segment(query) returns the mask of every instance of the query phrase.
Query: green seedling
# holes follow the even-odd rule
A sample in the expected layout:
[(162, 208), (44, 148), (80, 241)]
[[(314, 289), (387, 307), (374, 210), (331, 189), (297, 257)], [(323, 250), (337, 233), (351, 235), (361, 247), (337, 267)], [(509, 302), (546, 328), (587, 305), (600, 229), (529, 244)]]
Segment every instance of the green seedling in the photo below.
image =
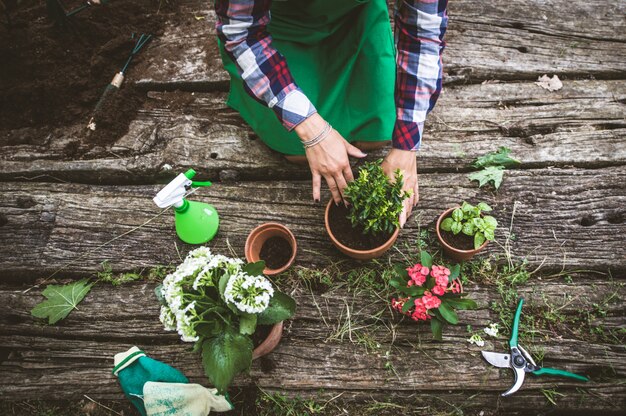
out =
[(365, 163), (359, 170), (358, 178), (348, 184), (345, 189), (344, 194), (349, 203), (349, 218), (353, 226), (362, 225), (364, 234), (393, 233), (399, 225), (399, 216), (402, 211), (404, 200), (410, 196), (409, 192), (403, 191), (403, 177), (399, 170), (395, 171), (394, 182), (390, 181), (383, 170), (380, 161)]
[(483, 212), (489, 212), (493, 209), (483, 201), (476, 206), (463, 202), (462, 206), (454, 210), (451, 216), (443, 220), (440, 226), (442, 230), (450, 232), (456, 235), (461, 233), (474, 238), (474, 248), (478, 249), (486, 240), (490, 241), (494, 240), (495, 236), (494, 232), (497, 227), (497, 221), (494, 217), (486, 215), (482, 215)]

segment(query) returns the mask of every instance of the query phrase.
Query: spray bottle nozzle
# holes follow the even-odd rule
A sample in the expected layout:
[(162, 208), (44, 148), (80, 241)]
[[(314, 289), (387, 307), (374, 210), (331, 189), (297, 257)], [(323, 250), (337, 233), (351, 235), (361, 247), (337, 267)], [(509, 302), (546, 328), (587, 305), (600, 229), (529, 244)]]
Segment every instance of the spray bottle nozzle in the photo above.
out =
[(190, 180), (197, 174), (193, 169), (190, 169), (186, 172), (180, 174), (159, 192), (153, 200), (158, 207), (163, 208), (167, 208), (171, 206), (178, 208), (184, 204), (183, 199), (187, 191), (192, 187), (207, 187), (212, 185), (212, 183), (208, 181), (202, 182)]

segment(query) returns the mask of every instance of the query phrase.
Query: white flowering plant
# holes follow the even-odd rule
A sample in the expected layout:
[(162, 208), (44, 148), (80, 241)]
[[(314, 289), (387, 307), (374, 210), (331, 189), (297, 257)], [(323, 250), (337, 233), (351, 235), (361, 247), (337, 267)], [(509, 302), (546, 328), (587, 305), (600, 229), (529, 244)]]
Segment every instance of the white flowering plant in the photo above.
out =
[(236, 375), (249, 369), (252, 361), (253, 343), (250, 337), (259, 325), (272, 325), (292, 317), (296, 306), (293, 298), (275, 289), (270, 281), (263, 275), (264, 261), (245, 264), (242, 260), (212, 253), (208, 247), (201, 247), (190, 252), (183, 262), (154, 290), (161, 304), (160, 319), (166, 330), (177, 331), (183, 342), (195, 342), (194, 350), (201, 352), (205, 373), (219, 391), (223, 394)]

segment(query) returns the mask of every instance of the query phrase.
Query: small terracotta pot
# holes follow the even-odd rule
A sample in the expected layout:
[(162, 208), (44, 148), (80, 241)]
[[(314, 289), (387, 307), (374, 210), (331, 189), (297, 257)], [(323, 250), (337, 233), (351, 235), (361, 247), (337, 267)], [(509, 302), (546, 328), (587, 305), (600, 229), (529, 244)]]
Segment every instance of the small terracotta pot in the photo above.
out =
[(272, 326), (271, 330), (266, 339), (253, 350), (253, 355), (252, 360), (256, 359), (266, 355), (273, 351), (278, 345), (282, 338), (283, 328), (283, 323), (282, 321)]
[(368, 250), (357, 250), (346, 246), (337, 240), (333, 234), (329, 225), (329, 214), (331, 206), (335, 201), (331, 198), (326, 206), (325, 215), (325, 224), (326, 230), (332, 242), (340, 251), (348, 256), (358, 260), (368, 260), (380, 257), (392, 247), (396, 240), (399, 234), (399, 228), (396, 229), (389, 239), (382, 245), (376, 248)]
[(471, 259), (475, 255), (484, 249), (487, 245), (489, 241), (487, 239), (478, 249), (468, 250), (464, 250), (458, 249), (448, 244), (443, 238), (440, 231), (440, 225), (443, 220), (450, 215), (456, 208), (460, 208), (459, 206), (455, 206), (443, 212), (439, 217), (436, 224), (436, 231), (438, 239), (443, 248), (445, 254), (449, 257), (455, 260), (459, 261), (463, 261)]
[(297, 250), (297, 245), (295, 237), (291, 231), (285, 226), (279, 223), (268, 222), (261, 225), (252, 230), (248, 236), (245, 245), (245, 256), (248, 262), (255, 262), (260, 261), (260, 252), (263, 245), (269, 238), (277, 236), (286, 240), (290, 245), (292, 250), (292, 254), (288, 262), (282, 267), (278, 269), (270, 269), (266, 267), (263, 272), (266, 275), (275, 275), (283, 272), (289, 268), (295, 259)]

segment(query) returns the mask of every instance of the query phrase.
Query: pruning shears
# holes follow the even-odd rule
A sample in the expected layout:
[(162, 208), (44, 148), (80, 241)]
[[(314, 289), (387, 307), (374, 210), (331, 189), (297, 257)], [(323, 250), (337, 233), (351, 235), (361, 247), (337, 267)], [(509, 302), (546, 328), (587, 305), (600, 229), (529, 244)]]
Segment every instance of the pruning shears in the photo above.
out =
[(501, 395), (504, 397), (509, 396), (518, 391), (524, 382), (526, 372), (536, 376), (545, 375), (557, 376), (570, 378), (575, 380), (587, 382), (588, 378), (577, 374), (562, 370), (538, 366), (527, 351), (518, 343), (518, 335), (520, 318), (524, 299), (520, 298), (515, 315), (512, 328), (510, 342), (509, 340), (510, 353), (508, 354), (484, 351), (481, 352), (486, 361), (492, 365), (499, 368), (510, 368), (514, 371), (515, 377), (515, 381), (512, 387)]

